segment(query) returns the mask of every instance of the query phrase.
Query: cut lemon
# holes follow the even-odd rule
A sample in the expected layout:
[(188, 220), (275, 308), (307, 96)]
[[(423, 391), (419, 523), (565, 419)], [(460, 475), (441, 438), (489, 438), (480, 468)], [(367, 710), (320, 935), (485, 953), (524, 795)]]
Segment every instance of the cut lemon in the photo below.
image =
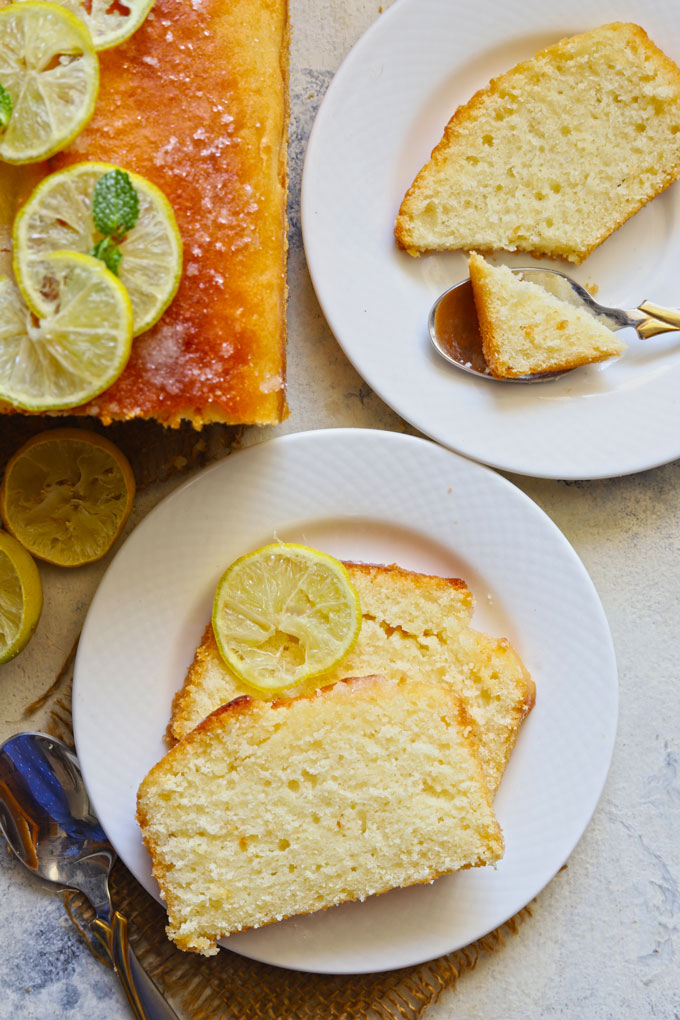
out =
[[(85, 254), (91, 251), (100, 237), (95, 226), (92, 211), (92, 197), (96, 182), (105, 174), (117, 168), (108, 164), (92, 162), (74, 165), (47, 177), (35, 190), (16, 218), (14, 229), (14, 269), (18, 284), (30, 308), (40, 316), (44, 306), (45, 281), (42, 260), (45, 254), (55, 250), (71, 250)], [(160, 317), (175, 295), (182, 273), (182, 242), (171, 205), (157, 187), (139, 175), (128, 173), (139, 200), (139, 216), (135, 225), (118, 244), (122, 257), (117, 275), (128, 291), (133, 309), (135, 335), (148, 330)]]
[(45, 302), (45, 313), (36, 325), (15, 284), (7, 278), (0, 278), (0, 399), (29, 412), (71, 408), (86, 402), (110, 386), (121, 373), (129, 357), (132, 337), (132, 310), (126, 289), (96, 258), (69, 252), (55, 252), (44, 258), (45, 280), (49, 282), (50, 300)]
[(357, 639), (361, 625), (361, 613), (359, 599), (343, 564), (323, 552), (298, 544), (276, 543), (257, 550), (235, 561), (219, 580), (213, 606), (212, 623), (218, 648), (225, 662), (242, 681), (262, 692), (276, 693), (295, 686), (333, 668), (347, 655)]
[(41, 613), (43, 602), (42, 588), (38, 570), (31, 556), (14, 537), (0, 530), (0, 664), (7, 662), (24, 649), (36, 629)]
[(121, 43), (136, 31), (144, 21), (156, 0), (127, 0), (123, 3), (117, 0), (67, 0), (53, 0), (82, 19), (90, 33), (96, 50), (108, 49)]
[(82, 130), (94, 111), (99, 83), (99, 63), (89, 32), (80, 20), (69, 11), (53, 3), (28, 0), (0, 8), (0, 83), (11, 97), (11, 111), (7, 127), (0, 135), (0, 159), (15, 164), (34, 162), (45, 159), (68, 145)]
[(114, 444), (97, 434), (78, 429), (56, 429), (36, 435), (17, 451), (7, 465), (0, 495), (0, 509), (6, 528), (36, 557), (61, 566), (74, 567), (100, 559), (110, 548), (122, 529), (132, 508), (135, 492), (134, 476), (126, 458)]

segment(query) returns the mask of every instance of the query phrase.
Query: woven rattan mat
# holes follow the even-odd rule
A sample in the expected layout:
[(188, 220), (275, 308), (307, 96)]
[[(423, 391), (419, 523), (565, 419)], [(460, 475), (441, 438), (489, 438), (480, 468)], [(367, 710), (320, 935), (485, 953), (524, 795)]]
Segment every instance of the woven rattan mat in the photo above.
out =
[[(374, 974), (332, 976), (290, 971), (252, 961), (223, 949), (216, 957), (204, 958), (179, 951), (165, 936), (165, 911), (138, 883), (119, 860), (111, 873), (112, 904), (128, 919), (130, 939), (141, 962), (170, 1000), (191, 1020), (403, 1020), (416, 1020), (485, 955), (496, 952), (532, 913), (528, 906), (498, 929), (465, 948), (420, 966)], [(240, 442), (240, 430), (211, 425), (198, 434), (191, 429), (165, 430), (151, 423), (131, 422), (103, 430), (130, 458), (139, 488), (222, 456)], [(71, 683), (75, 646), (60, 672), (43, 697), (25, 710), (28, 718), (39, 707), (49, 707), (47, 730), (72, 746)], [(19, 418), (4, 421), (0, 465), (23, 441), (51, 424), (45, 422)], [(68, 915), (94, 951), (86, 933), (92, 911), (83, 895), (67, 890), (63, 895)], [(60, 419), (51, 427), (85, 427), (81, 420)]]

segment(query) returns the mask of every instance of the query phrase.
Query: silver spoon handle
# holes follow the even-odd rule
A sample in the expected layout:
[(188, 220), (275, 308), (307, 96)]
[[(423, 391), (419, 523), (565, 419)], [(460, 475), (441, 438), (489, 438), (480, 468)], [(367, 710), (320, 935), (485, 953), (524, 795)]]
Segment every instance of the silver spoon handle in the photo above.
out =
[(680, 330), (680, 309), (674, 308), (667, 308), (645, 300), (638, 306), (638, 310), (649, 317), (636, 325), (637, 332), (644, 339), (652, 337), (661, 333)]
[(144, 970), (129, 945), (127, 933), (127, 920), (117, 911), (113, 913), (111, 926), (100, 918), (94, 920), (91, 927), (94, 934), (104, 949), (108, 958), (118, 975), (135, 1020), (178, 1020), (176, 1013)]

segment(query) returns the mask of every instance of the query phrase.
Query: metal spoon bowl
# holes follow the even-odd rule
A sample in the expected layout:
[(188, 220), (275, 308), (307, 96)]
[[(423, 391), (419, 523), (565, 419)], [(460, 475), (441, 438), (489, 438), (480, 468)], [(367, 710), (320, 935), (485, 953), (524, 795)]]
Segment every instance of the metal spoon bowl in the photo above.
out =
[(10, 847), (24, 866), (39, 877), (84, 892), (97, 914), (90, 928), (100, 947), (100, 956), (112, 965), (117, 972), (134, 1016), (139, 1020), (177, 1020), (176, 1014), (141, 967), (128, 944), (126, 919), (112, 909), (107, 881), (116, 855), (96, 817), (84, 784), (76, 756), (65, 744), (45, 734), (28, 732), (15, 735), (0, 745), (0, 827)]
[[(491, 374), (485, 359), (471, 282), (467, 279), (449, 289), (437, 298), (430, 311), (428, 319), (429, 334), (434, 347), (441, 356), (459, 369), (486, 380), (508, 383), (535, 383), (551, 381), (565, 375), (564, 371), (528, 375), (510, 378), (501, 378)], [(617, 331), (625, 327), (633, 327), (640, 338), (646, 339), (656, 335), (680, 329), (680, 309), (666, 308), (645, 300), (634, 310), (625, 310), (599, 305), (586, 290), (565, 274), (554, 270), (530, 268), (518, 268), (511, 270), (525, 280), (539, 285), (555, 296), (587, 312), (612, 331)]]

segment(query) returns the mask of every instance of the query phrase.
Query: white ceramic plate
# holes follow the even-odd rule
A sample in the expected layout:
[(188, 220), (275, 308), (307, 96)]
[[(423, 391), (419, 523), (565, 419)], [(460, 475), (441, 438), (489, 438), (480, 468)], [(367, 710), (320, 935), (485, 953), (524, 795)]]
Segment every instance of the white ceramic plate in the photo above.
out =
[(94, 598), (79, 645), (73, 700), (76, 744), (85, 779), (102, 824), (125, 863), (148, 891), (158, 895), (134, 817), (136, 788), (148, 770), (166, 751), (163, 738), (174, 694), (180, 686), (209, 617), (214, 587), (223, 569), (239, 555), (275, 539), (302, 541), (341, 557), (372, 562), (397, 562), (411, 569), (465, 578), (476, 596), (475, 626), (512, 640), (536, 680), (537, 702), (522, 731), (495, 802), (508, 849), (499, 867), (472, 870), (416, 887), (230, 937), (228, 947), (249, 957), (290, 968), (335, 973), (374, 971), (414, 964), (462, 946), (496, 927), (532, 899), (559, 869), (582, 834), (600, 795), (612, 753), (617, 711), (617, 675), (609, 631), (599, 599), (579, 559), (555, 525), (532, 501), (505, 479), (426, 440), (388, 432), (340, 429), (289, 435), (233, 455), (198, 476), (159, 505), (134, 531), (110, 566)]
[[(385, 402), (423, 433), (467, 456), (502, 469), (549, 478), (596, 478), (636, 472), (680, 457), (680, 333), (641, 342), (630, 328), (621, 334), (630, 349), (618, 360), (581, 369), (549, 384), (520, 386), (479, 381), (446, 364), (431, 348), (427, 333), (428, 310), (439, 293), (468, 276), (466, 257), (455, 252), (413, 258), (397, 250), (393, 237), (394, 220), (404, 193), (440, 138), (452, 111), (497, 74), (563, 36), (616, 20), (635, 20), (680, 63), (680, 10), (667, 0), (526, 0), (502, 3), (497, 0), (398, 0), (372, 27), (350, 53), (330, 85), (310, 137), (303, 178), (302, 211), (305, 249), (315, 289), (331, 329), (355, 367)], [(512, 265), (536, 265), (562, 269), (583, 284), (598, 284), (597, 299), (605, 304), (632, 309), (646, 298), (665, 305), (680, 306), (680, 185), (675, 185), (644, 208), (579, 267), (517, 255), (498, 259)]]

